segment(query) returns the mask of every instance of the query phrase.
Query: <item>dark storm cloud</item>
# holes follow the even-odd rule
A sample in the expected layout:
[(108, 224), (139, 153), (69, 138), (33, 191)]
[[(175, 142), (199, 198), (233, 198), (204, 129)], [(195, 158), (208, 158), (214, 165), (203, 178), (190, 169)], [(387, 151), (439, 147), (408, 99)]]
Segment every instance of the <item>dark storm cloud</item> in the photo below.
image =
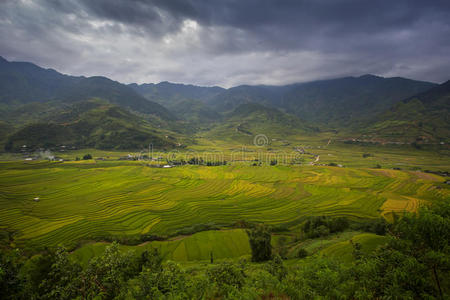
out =
[(88, 0), (10, 1), (0, 2), (0, 37), (3, 41), (0, 46), (0, 54), (10, 59), (30, 60), (69, 73), (92, 75), (102, 74), (124, 82), (147, 82), (165, 80), (211, 85), (218, 84), (227, 86), (244, 83), (279, 84), (340, 76), (368, 73), (389, 76), (401, 76), (440, 82), (450, 78), (450, 1), (411, 1), (403, 0), (389, 1), (335, 0), (264, 1), (260, 0), (238, 1), (213, 0), (205, 1), (157, 0), (153, 1), (135, 0)]

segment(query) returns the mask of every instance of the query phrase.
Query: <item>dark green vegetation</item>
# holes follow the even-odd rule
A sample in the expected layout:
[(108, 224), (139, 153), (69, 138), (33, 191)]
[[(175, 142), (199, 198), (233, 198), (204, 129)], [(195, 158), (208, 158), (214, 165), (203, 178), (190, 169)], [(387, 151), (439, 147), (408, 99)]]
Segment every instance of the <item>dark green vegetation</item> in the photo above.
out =
[(164, 119), (174, 119), (170, 112), (159, 104), (149, 101), (144, 98), (125, 85), (116, 82), (104, 77), (76, 77), (61, 74), (51, 69), (43, 69), (33, 64), (25, 62), (8, 62), (0, 56), (0, 102), (3, 104), (16, 105), (34, 102), (43, 102), (54, 101), (68, 103), (72, 103), (93, 98), (99, 98), (107, 100), (113, 103), (142, 113), (155, 115)]
[(39, 148), (52, 149), (58, 149), (62, 144), (67, 148), (83, 148), (87, 147), (105, 149), (138, 149), (147, 148), (150, 143), (159, 148), (174, 148), (176, 139), (171, 131), (164, 131), (154, 126), (151, 122), (141, 118), (119, 107), (100, 100), (90, 100), (76, 103), (49, 116), (45, 121), (40, 121), (27, 125), (8, 137), (5, 147), (7, 151), (19, 151), (25, 144), (29, 150), (35, 150)]
[(367, 133), (407, 141), (412, 141), (417, 143), (434, 140), (448, 142), (450, 135), (450, 81), (422, 93), (416, 95), (400, 102), (395, 105), (389, 110), (379, 116), (379, 120), (367, 129)]
[(302, 119), (316, 123), (333, 123), (341, 126), (353, 121), (365, 119), (370, 116), (388, 109), (392, 103), (433, 87), (432, 83), (421, 82), (399, 78), (384, 78), (371, 75), (367, 75), (359, 77), (351, 77), (282, 86), (239, 86), (225, 91), (209, 102), (220, 111), (226, 111), (231, 110), (243, 103), (254, 102), (279, 108), (296, 115)]
[[(386, 243), (370, 254), (365, 254), (362, 243), (352, 242), (352, 261), (348, 263), (322, 256), (315, 256), (284, 262), (277, 254), (266, 263), (252, 264), (243, 259), (238, 262), (225, 261), (218, 263), (205, 263), (192, 266), (183, 266), (171, 261), (164, 262), (159, 251), (155, 247), (140, 253), (121, 251), (117, 243), (113, 243), (84, 267), (72, 259), (66, 249), (60, 247), (55, 250), (47, 250), (30, 258), (15, 250), (1, 250), (0, 255), (0, 291), (2, 299), (72, 299), (76, 297), (110, 299), (238, 299), (258, 299), (267, 297), (289, 299), (336, 298), (353, 299), (375, 299), (386, 298), (409, 299), (444, 299), (449, 296), (450, 226), (450, 206), (448, 202), (436, 202), (430, 207), (424, 207), (416, 214), (407, 214), (392, 224)], [(257, 231), (263, 237), (267, 237), (266, 229), (260, 227)]]

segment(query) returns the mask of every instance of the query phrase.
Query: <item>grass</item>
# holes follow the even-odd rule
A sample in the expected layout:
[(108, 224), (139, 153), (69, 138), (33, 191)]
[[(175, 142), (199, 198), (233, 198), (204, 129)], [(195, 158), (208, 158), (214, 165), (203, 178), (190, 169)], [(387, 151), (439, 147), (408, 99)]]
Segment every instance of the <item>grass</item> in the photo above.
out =
[[(141, 234), (170, 235), (185, 228), (200, 224), (213, 223), (223, 228), (241, 220), (274, 224), (287, 224), (293, 228), (306, 217), (313, 215), (346, 216), (352, 218), (377, 218), (380, 214), (417, 208), (417, 203), (449, 198), (450, 192), (442, 177), (418, 172), (317, 166), (267, 166), (255, 167), (245, 163), (214, 167), (196, 166), (186, 166), (167, 169), (151, 168), (140, 162), (128, 161), (44, 162), (15, 162), (0, 162), (0, 230), (12, 232), (14, 239), (13, 243), (19, 246), (53, 246), (58, 244), (75, 245), (79, 240), (99, 239), (106, 235), (122, 237)], [(399, 199), (407, 204), (396, 204)]]

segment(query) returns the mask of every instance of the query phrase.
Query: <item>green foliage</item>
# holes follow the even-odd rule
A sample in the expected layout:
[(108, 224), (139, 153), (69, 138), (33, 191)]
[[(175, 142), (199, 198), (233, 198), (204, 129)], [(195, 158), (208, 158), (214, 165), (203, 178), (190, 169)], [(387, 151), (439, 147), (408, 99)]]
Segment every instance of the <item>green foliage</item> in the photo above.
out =
[(304, 260), (290, 272), (282, 284), (282, 291), (288, 296), (294, 299), (313, 299), (317, 298), (334, 299), (347, 298), (346, 289), (345, 285), (348, 279), (345, 267), (335, 261), (332, 261), (325, 258), (320, 259)]
[(88, 160), (92, 159), (92, 155), (91, 154), (87, 154), (83, 156), (83, 160)]
[(267, 263), (266, 264), (266, 270), (280, 281), (284, 279), (287, 275), (287, 269), (284, 264), (281, 256), (277, 255), (274, 255), (272, 259), (272, 260)]
[(381, 235), (385, 235), (391, 226), (384, 218), (376, 218), (378, 219), (370, 220), (364, 220), (363, 222), (359, 222), (352, 226), (353, 228), (367, 232), (376, 233), (374, 234)]
[(92, 258), (83, 274), (83, 289), (82, 294), (86, 297), (91, 298), (97, 295), (101, 295), (106, 298), (113, 298), (121, 293), (121, 288), (129, 278), (138, 274), (140, 270), (140, 266), (131, 252), (125, 253), (121, 253), (117, 243), (112, 243), (101, 256)]
[(41, 299), (72, 299), (76, 298), (81, 287), (81, 275), (80, 277), (81, 268), (78, 264), (70, 260), (67, 251), (63, 248), (57, 249), (52, 258), (52, 262), (53, 262), (49, 271), (46, 275), (44, 281), (43, 279), (39, 286), (39, 290), (41, 293)]
[(307, 219), (303, 226), (303, 230), (306, 236), (310, 238), (322, 237), (331, 234), (329, 233), (341, 232), (349, 227), (349, 222), (346, 218), (340, 217), (336, 218), (323, 216), (318, 216), (316, 217), (311, 217)]
[(17, 250), (7, 251), (0, 249), (0, 299), (14, 299), (17, 297), (14, 295), (20, 295), (22, 288), (21, 290), (22, 281), (20, 277), (20, 271), (24, 263), (25, 259), (22, 255), (21, 251)]
[(271, 234), (268, 228), (263, 224), (258, 224), (250, 230), (246, 230), (248, 235), (252, 254), (252, 261), (256, 262), (260, 262), (270, 260), (272, 257)]
[(152, 123), (134, 114), (119, 107), (97, 99), (83, 101), (73, 105), (65, 107), (44, 119), (26, 125), (10, 135), (5, 146), (6, 151), (19, 151), (24, 144), (30, 150), (35, 150), (40, 148), (57, 149), (61, 146), (81, 148), (92, 147), (102, 149), (138, 149), (147, 148), (151, 142), (155, 148), (175, 147), (174, 137), (175, 133), (159, 129)]
[(299, 248), (297, 252), (296, 257), (301, 259), (302, 258), (306, 258), (309, 254), (307, 250), (303, 248)]
[(162, 264), (163, 260), (163, 258), (160, 252), (157, 248), (151, 248), (150, 250), (146, 250), (141, 253), (140, 261), (139, 262), (139, 266), (142, 268), (149, 269), (155, 272), (161, 271)]
[(223, 262), (215, 266), (208, 268), (206, 272), (207, 277), (209, 282), (214, 285), (214, 289), (218, 295), (227, 295), (235, 289), (241, 289), (245, 282), (246, 276), (243, 269), (240, 265), (232, 263), (227, 262)]
[(421, 149), (423, 143), (444, 141), (447, 142), (450, 135), (450, 125), (448, 117), (450, 106), (450, 81), (449, 81), (395, 104), (391, 109), (379, 115), (377, 119), (368, 128), (366, 133), (380, 137), (396, 140), (410, 142), (414, 148)]

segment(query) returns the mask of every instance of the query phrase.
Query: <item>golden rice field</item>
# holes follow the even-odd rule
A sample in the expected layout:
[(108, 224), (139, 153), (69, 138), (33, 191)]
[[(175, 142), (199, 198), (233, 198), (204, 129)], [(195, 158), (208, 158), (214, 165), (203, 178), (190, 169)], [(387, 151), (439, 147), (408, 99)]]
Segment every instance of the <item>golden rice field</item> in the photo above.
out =
[(214, 167), (198, 166), (188, 166), (169, 168), (152, 168), (138, 163), (111, 161), (56, 162), (0, 162), (0, 230), (13, 233), (15, 244), (19, 246), (29, 245), (34, 246), (65, 244), (107, 235), (121, 236), (143, 234), (167, 235), (189, 226), (202, 223), (214, 223), (220, 226), (226, 226), (242, 220), (294, 226), (308, 216), (315, 215), (347, 216), (353, 218), (375, 218), (393, 211), (414, 210), (422, 202), (450, 198), (450, 190), (440, 176), (411, 171), (345, 168), (317, 166), (253, 166), (241, 164)]

